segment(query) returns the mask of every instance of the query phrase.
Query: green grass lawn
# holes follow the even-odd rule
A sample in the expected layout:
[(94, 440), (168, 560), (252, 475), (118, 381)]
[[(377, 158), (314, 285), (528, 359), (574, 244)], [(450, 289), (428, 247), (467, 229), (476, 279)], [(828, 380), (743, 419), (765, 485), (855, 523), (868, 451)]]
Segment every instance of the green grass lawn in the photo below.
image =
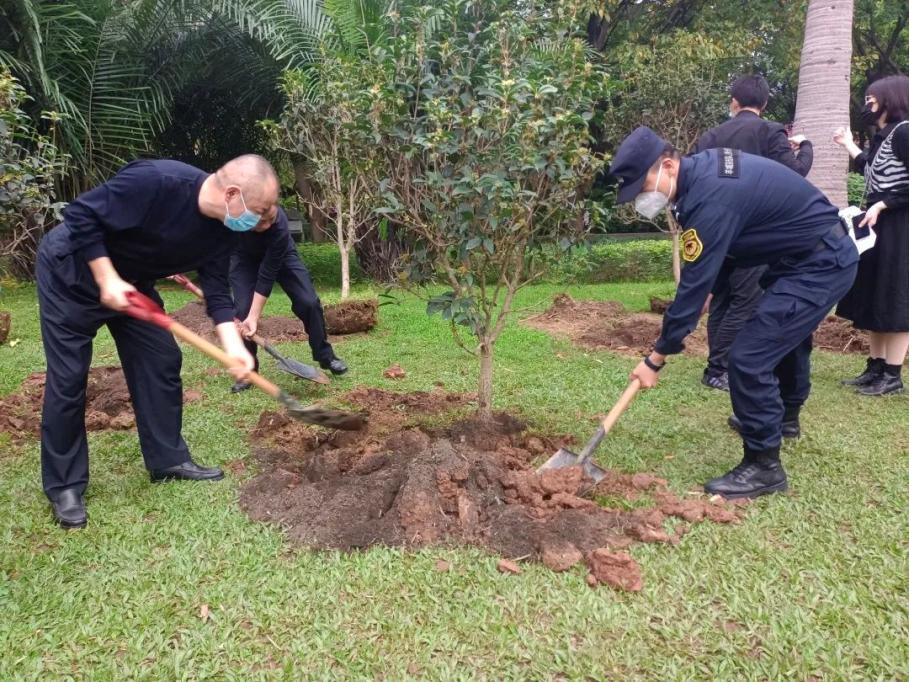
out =
[[(40, 485), (38, 443), (15, 449), (0, 435), (0, 680), (21, 679), (586, 679), (909, 679), (909, 398), (861, 399), (837, 385), (840, 377), (858, 372), (863, 359), (820, 354), (814, 358), (814, 390), (803, 417), (804, 438), (784, 448), (792, 492), (759, 500), (739, 526), (696, 525), (677, 547), (644, 544), (631, 549), (644, 570), (644, 592), (628, 594), (586, 587), (581, 566), (561, 575), (531, 564), (517, 577), (496, 572), (496, 559), (477, 550), (447, 549), (413, 552), (386, 549), (350, 554), (302, 551), (286, 546), (279, 530), (248, 521), (236, 504), (236, 477), (214, 484), (149, 484), (133, 432), (92, 434), (88, 529), (67, 533), (54, 526)], [(625, 471), (654, 471), (679, 492), (690, 490), (739, 461), (740, 441), (725, 427), (729, 397), (698, 385), (702, 361), (679, 357), (664, 371), (659, 388), (641, 395), (598, 452), (600, 463)], [(623, 387), (636, 359), (583, 351), (512, 322), (497, 348), (496, 406), (527, 418), (538, 430), (573, 433), (585, 440)], [(264, 357), (265, 373), (310, 400), (329, 398), (362, 383), (398, 390), (430, 390), (438, 380), (452, 391), (474, 391), (476, 364), (455, 347), (439, 318), (427, 318), (419, 300), (407, 299), (380, 310), (380, 324), (371, 334), (341, 342), (336, 350), (353, 368), (328, 388), (293, 382)], [(209, 361), (190, 350), (184, 356), (184, 383), (205, 393), (203, 399), (186, 406), (184, 434), (198, 462), (219, 464), (250, 455), (245, 434), (271, 402), (259, 394), (229, 395), (229, 378), (206, 375)], [(4, 289), (0, 308), (12, 309), (15, 346), (0, 346), (0, 396), (15, 390), (28, 373), (44, 369), (34, 289)], [(667, 284), (582, 286), (567, 288), (575, 298), (618, 299), (644, 309), (648, 295), (668, 293)], [(543, 310), (560, 287), (537, 286), (520, 295), (521, 314)], [(104, 329), (95, 343), (95, 364), (116, 364), (113, 343)], [(381, 371), (395, 361), (407, 371), (406, 380), (386, 381)], [(277, 293), (266, 313), (289, 314), (287, 298)], [(172, 307), (190, 299), (189, 295), (167, 288), (165, 298)], [(287, 344), (284, 348), (306, 361), (306, 344)], [(447, 574), (433, 569), (440, 557), (453, 565)], [(325, 302), (337, 300), (336, 291), (322, 291)]]

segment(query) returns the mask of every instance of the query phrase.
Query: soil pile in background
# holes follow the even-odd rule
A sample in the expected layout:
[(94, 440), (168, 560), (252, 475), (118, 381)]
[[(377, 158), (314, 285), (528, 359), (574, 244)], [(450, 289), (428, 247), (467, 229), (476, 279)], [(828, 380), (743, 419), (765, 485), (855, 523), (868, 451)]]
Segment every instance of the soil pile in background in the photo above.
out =
[[(95, 367), (89, 373), (86, 394), (86, 427), (88, 431), (111, 430), (125, 430), (135, 427), (135, 419), (125, 378), (120, 367)], [(21, 386), (19, 391), (0, 400), (0, 432), (8, 432), (14, 441), (38, 437), (40, 433), (40, 426), (45, 380), (45, 372), (30, 374)], [(186, 390), (184, 394), (184, 402), (191, 402), (202, 397), (198, 391)]]
[[(652, 313), (627, 311), (621, 303), (610, 301), (576, 301), (566, 294), (559, 294), (546, 312), (527, 319), (525, 323), (534, 328), (568, 338), (581, 347), (598, 350), (610, 350), (631, 355), (640, 355), (649, 351), (661, 333), (662, 316)], [(707, 349), (706, 332), (702, 325), (685, 340), (685, 354), (704, 355)]]
[(326, 328), (329, 334), (341, 335), (365, 332), (375, 327), (378, 321), (378, 300), (350, 300), (324, 306), (324, 313)]
[[(331, 335), (341, 335), (368, 331), (377, 324), (377, 301), (349, 301), (324, 307), (327, 333)], [(273, 343), (304, 341), (308, 338), (302, 323), (295, 317), (285, 316), (264, 317), (260, 320), (258, 334)], [(172, 318), (202, 336), (211, 339), (217, 339), (213, 324), (205, 311), (204, 303), (200, 301), (191, 301), (171, 314)]]
[[(252, 437), (262, 472), (241, 486), (240, 505), (253, 519), (280, 524), (293, 542), (313, 548), (353, 549), (379, 545), (417, 547), (440, 544), (474, 544), (511, 559), (539, 560), (554, 570), (565, 570), (584, 560), (591, 569), (590, 583), (604, 582), (623, 589), (640, 589), (640, 568), (622, 550), (637, 542), (677, 543), (691, 523), (709, 520), (726, 523), (738, 520), (736, 507), (699, 498), (682, 500), (667, 490), (664, 481), (648, 474), (627, 475), (614, 472), (594, 490), (578, 468), (535, 473), (534, 461), (541, 461), (570, 439), (529, 433), (518, 419), (500, 413), (491, 424), (467, 418), (444, 428), (419, 422), (438, 419), (467, 406), (466, 397), (441, 393), (400, 394), (374, 389), (360, 389), (347, 396), (348, 401), (371, 412), (367, 431), (327, 433), (292, 421), (280, 413), (264, 412)], [(613, 504), (633, 499), (642, 505), (635, 509), (601, 507), (589, 498), (598, 496)]]
[(867, 332), (855, 329), (850, 321), (833, 316), (828, 316), (821, 324), (814, 335), (814, 348), (841, 353), (854, 353), (869, 354), (870, 347)]
[[(670, 299), (651, 298), (650, 305), (654, 313), (641, 313), (629, 312), (619, 302), (576, 301), (566, 294), (559, 294), (546, 312), (524, 320), (529, 326), (560, 336), (567, 337), (579, 346), (597, 350), (609, 350), (636, 355), (648, 352), (661, 333), (662, 323), (661, 315), (671, 303)], [(814, 334), (814, 348), (841, 353), (867, 353), (869, 349), (867, 334), (853, 328), (851, 322), (829, 315)], [(707, 351), (706, 329), (703, 323), (686, 340), (685, 354), (705, 355)]]

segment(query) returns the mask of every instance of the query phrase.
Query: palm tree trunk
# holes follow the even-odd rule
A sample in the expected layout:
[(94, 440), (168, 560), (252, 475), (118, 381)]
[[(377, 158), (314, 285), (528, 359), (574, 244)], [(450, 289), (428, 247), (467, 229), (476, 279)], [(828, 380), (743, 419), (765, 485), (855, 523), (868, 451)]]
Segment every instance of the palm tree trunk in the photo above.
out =
[(848, 127), (850, 114), (850, 83), (852, 48), (853, 0), (809, 0), (800, 68), (794, 133), (805, 134), (814, 144), (814, 163), (808, 179), (821, 189), (833, 204), (840, 207), (847, 206), (847, 182), (848, 156), (832, 139), (832, 132), (837, 126), (844, 125)]

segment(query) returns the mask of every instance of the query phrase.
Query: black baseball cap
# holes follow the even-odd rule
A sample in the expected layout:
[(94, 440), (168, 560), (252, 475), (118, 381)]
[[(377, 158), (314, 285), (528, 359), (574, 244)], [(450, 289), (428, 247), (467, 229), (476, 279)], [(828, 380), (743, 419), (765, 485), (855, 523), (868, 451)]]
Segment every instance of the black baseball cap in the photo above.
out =
[(640, 192), (649, 170), (662, 154), (668, 143), (647, 126), (640, 126), (625, 138), (614, 155), (609, 171), (610, 175), (617, 179), (620, 184), (617, 203), (620, 204), (632, 201)]

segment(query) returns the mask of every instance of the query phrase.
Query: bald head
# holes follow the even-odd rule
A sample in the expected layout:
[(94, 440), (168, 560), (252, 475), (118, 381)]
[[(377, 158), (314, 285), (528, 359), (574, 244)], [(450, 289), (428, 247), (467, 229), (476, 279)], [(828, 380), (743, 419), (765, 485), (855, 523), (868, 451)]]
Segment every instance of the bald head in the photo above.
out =
[(264, 157), (253, 154), (247, 154), (235, 158), (225, 164), (214, 174), (219, 190), (224, 193), (224, 200), (229, 209), (230, 215), (239, 215), (244, 207), (262, 218), (257, 229), (264, 229), (271, 225), (275, 219), (280, 189), (280, 184), (274, 168)]

